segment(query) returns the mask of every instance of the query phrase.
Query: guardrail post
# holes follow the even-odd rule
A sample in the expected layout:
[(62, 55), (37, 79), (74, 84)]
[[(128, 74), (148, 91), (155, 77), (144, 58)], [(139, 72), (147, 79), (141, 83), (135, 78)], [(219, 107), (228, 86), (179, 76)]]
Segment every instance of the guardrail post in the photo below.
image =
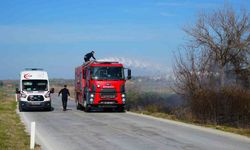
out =
[(30, 144), (30, 149), (34, 150), (33, 149), (35, 148), (35, 122), (31, 122), (31, 131)]

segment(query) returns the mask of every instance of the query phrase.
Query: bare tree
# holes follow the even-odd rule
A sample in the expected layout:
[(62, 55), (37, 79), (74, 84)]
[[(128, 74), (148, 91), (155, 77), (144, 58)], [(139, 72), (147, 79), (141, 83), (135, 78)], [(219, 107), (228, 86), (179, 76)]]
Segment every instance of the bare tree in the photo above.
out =
[(249, 69), (250, 47), (250, 23), (248, 11), (243, 9), (237, 13), (231, 6), (224, 6), (223, 8), (207, 14), (204, 13), (199, 15), (197, 21), (194, 26), (184, 28), (185, 33), (188, 35), (188, 42), (184, 47), (186, 55), (180, 53), (176, 58), (176, 62), (174, 66), (175, 82), (175, 92), (183, 95), (188, 101), (189, 106), (196, 117), (204, 121), (208, 120), (216, 123), (225, 121), (231, 121), (235, 119), (242, 120), (242, 118), (246, 118), (247, 125), (250, 121), (250, 98), (245, 96), (250, 94), (249, 90), (237, 85), (230, 85), (226, 84), (228, 74), (233, 71), (239, 76), (249, 78)]
[(220, 77), (220, 86), (225, 86), (225, 72), (227, 66), (234, 65), (235, 69), (240, 69), (244, 65), (248, 64), (249, 60), (248, 61), (248, 57), (250, 50), (250, 27), (249, 16), (246, 10), (243, 10), (238, 14), (234, 11), (232, 7), (226, 6), (224, 8), (214, 12), (211, 14), (200, 14), (198, 19), (196, 23), (193, 27), (185, 28), (184, 30), (190, 38), (189, 46), (194, 47), (200, 51), (207, 51), (202, 53), (208, 54), (209, 59), (212, 64), (220, 69), (218, 70)]

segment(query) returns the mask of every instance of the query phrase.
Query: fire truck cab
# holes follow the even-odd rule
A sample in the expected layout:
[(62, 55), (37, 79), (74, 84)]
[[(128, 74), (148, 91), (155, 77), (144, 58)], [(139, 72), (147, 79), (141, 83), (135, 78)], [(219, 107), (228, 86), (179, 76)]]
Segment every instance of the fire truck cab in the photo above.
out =
[[(124, 111), (126, 102), (125, 84), (126, 80), (131, 78), (131, 70), (123, 67), (123, 64), (116, 62), (90, 61), (80, 66), (75, 69), (75, 87), (76, 101), (77, 109), (82, 109), (87, 112), (91, 111), (92, 107), (110, 108), (114, 108), (120, 111)], [(127, 78), (126, 78), (124, 74), (124, 70), (127, 70)]]

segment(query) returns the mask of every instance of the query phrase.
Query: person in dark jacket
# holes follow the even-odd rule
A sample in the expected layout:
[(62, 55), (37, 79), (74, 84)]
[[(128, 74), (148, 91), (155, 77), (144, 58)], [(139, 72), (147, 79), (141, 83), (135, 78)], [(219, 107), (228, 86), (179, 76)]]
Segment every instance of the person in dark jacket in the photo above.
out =
[(91, 56), (95, 61), (96, 59), (94, 56), (95, 52), (93, 51), (91, 52), (86, 54), (84, 57), (85, 62), (91, 61), (90, 60)]
[(68, 110), (65, 108), (67, 108), (67, 104), (68, 96), (70, 96), (69, 90), (67, 89), (67, 85), (64, 85), (64, 88), (60, 90), (60, 92), (58, 94), (59, 97), (61, 93), (62, 95), (62, 99), (63, 111), (64, 111)]

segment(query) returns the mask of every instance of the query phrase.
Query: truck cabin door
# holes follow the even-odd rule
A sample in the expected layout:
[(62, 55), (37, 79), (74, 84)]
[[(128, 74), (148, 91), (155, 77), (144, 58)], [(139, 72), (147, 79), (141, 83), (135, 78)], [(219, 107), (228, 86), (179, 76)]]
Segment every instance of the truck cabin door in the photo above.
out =
[(90, 87), (91, 73), (91, 69), (89, 68), (87, 68), (86, 73), (86, 85), (88, 89)]

